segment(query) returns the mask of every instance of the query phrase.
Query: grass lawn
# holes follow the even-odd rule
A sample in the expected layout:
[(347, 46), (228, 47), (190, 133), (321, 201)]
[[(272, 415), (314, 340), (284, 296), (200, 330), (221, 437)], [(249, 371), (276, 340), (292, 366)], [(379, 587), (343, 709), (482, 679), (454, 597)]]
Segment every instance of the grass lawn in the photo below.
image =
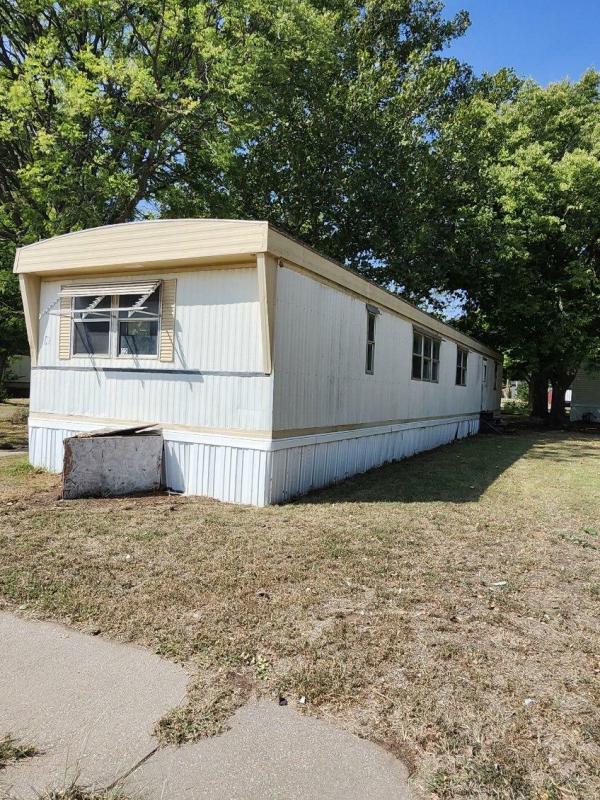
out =
[(221, 730), (233, 708), (255, 692), (281, 694), (305, 713), (320, 714), (361, 735), (384, 744), (410, 767), (415, 795), (430, 798), (532, 798), (548, 800), (600, 797), (600, 436), (572, 433), (522, 432), (517, 435), (479, 437), (388, 466), (286, 506), (260, 509), (231, 506), (207, 499), (160, 496), (121, 499), (58, 501), (58, 478), (29, 469), (21, 458), (0, 460), (0, 607), (60, 621), (110, 637), (145, 644), (164, 656), (187, 664), (193, 677), (187, 702), (159, 723), (162, 740), (180, 742)]
[(0, 450), (21, 449), (27, 449), (27, 421), (28, 407), (25, 401), (18, 401), (18, 404), (10, 403), (0, 403)]

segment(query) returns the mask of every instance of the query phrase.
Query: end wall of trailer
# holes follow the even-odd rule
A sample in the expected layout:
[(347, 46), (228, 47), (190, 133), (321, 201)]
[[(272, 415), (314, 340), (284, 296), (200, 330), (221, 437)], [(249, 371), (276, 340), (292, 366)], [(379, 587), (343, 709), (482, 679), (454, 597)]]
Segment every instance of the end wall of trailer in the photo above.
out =
[[(175, 490), (216, 497), (223, 500), (261, 505), (265, 503), (265, 475), (272, 421), (272, 375), (265, 373), (258, 284), (256, 267), (155, 272), (143, 277), (176, 281), (175, 316), (173, 362), (166, 363), (157, 358), (80, 356), (60, 357), (59, 338), (59, 290), (68, 281), (57, 279), (41, 280), (38, 358), (31, 377), (30, 459), (33, 464), (59, 473), (63, 466), (63, 439), (76, 433), (114, 426), (148, 423), (162, 426), (165, 443), (165, 468), (167, 485)], [(77, 282), (93, 282), (93, 276), (87, 276)], [(117, 279), (127, 280), (125, 273)]]

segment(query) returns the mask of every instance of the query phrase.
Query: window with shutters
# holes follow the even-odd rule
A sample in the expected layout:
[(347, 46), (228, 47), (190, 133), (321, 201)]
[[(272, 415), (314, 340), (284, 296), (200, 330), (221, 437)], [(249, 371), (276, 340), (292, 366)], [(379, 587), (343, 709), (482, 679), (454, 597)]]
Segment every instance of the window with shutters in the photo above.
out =
[(430, 382), (439, 382), (440, 341), (415, 330), (413, 334), (412, 377), (415, 380), (420, 380)]
[(60, 312), (59, 357), (63, 359), (73, 356), (126, 357), (158, 358), (162, 361), (173, 361), (174, 355), (175, 298), (176, 279), (171, 280), (133, 283), (91, 284), (70, 285), (62, 287), (60, 295)]

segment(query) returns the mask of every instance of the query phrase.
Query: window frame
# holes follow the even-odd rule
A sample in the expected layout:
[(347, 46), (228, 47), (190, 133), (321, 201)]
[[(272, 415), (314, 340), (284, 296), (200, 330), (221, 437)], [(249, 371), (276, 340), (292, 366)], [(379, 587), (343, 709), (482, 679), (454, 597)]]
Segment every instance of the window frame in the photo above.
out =
[[(163, 285), (161, 281), (155, 291), (159, 292), (157, 315), (148, 318), (157, 321), (156, 348), (156, 353), (140, 355), (134, 353), (130, 354), (121, 354), (119, 351), (120, 323), (128, 320), (119, 317), (119, 311), (124, 310), (119, 308), (119, 300), (122, 295), (103, 295), (111, 298), (110, 308), (105, 309), (109, 315), (109, 344), (108, 353), (74, 353), (75, 335), (75, 317), (71, 318), (70, 339), (70, 358), (97, 359), (135, 359), (160, 360), (160, 344), (162, 321)], [(73, 313), (76, 297), (71, 297), (71, 314)], [(87, 297), (95, 297), (99, 296), (92, 293), (88, 295), (80, 295)]]
[[(468, 378), (468, 357), (469, 353), (468, 349), (457, 346), (457, 354), (455, 378), (455, 385), (461, 387), (466, 387)], [(459, 376), (460, 372), (460, 381), (458, 380)]]
[[(440, 367), (441, 357), (441, 339), (423, 331), (413, 328), (413, 343), (411, 357), (411, 379), (428, 383), (434, 383), (439, 384)], [(419, 375), (415, 375), (415, 358), (420, 359), (420, 364)], [(424, 377), (426, 363), (429, 366), (427, 370), (429, 377)], [(420, 345), (417, 353), (416, 342), (420, 340)]]
[[(379, 309), (373, 306), (367, 304), (366, 308), (367, 314), (366, 344), (365, 355), (365, 374), (370, 375), (374, 375), (375, 363), (375, 354), (376, 334), (377, 318), (380, 314)], [(370, 333), (371, 323), (372, 321), (372, 338), (370, 338)]]
[(488, 360), (485, 356), (482, 359), (482, 386), (487, 388), (488, 384)]
[[(131, 315), (137, 312), (128, 312), (128, 316), (124, 317), (120, 316), (122, 310), (119, 306), (121, 297), (128, 295), (113, 296), (113, 304), (115, 299), (117, 307), (114, 314), (115, 322), (115, 350), (117, 358), (147, 358), (154, 359), (159, 357), (160, 351), (160, 340), (162, 309), (162, 282), (154, 291), (158, 291), (158, 296), (157, 311), (151, 315), (147, 314), (137, 317)], [(148, 320), (157, 322), (156, 341), (156, 353), (152, 354), (124, 353), (120, 353), (121, 327), (122, 323), (126, 323), (131, 320)]]
[[(78, 298), (72, 297), (71, 303), (70, 354), (71, 358), (110, 358), (112, 346), (112, 297), (110, 306), (95, 312), (103, 311), (108, 314), (107, 319), (89, 320), (88, 323), (99, 322), (104, 322), (108, 321), (109, 325), (108, 336), (108, 352), (104, 353), (75, 352), (75, 345), (77, 338), (77, 322), (85, 321), (82, 315), (77, 317), (74, 315), (85, 310), (83, 309), (75, 309), (75, 303)], [(92, 298), (94, 299), (100, 296), (91, 294), (89, 295), (81, 295), (80, 297)], [(94, 314), (93, 309), (88, 313)], [(104, 295), (103, 298), (108, 295)]]

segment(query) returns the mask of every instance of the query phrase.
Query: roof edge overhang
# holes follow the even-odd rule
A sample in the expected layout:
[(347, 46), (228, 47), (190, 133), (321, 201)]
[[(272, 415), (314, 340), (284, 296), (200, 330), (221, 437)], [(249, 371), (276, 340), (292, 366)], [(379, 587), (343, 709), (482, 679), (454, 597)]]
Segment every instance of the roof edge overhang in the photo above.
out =
[(18, 275), (70, 279), (87, 275), (103, 275), (197, 268), (255, 266), (257, 254), (266, 254), (314, 275), (321, 281), (340, 288), (368, 302), (386, 309), (438, 336), (445, 337), (501, 362), (501, 354), (426, 313), (397, 295), (386, 290), (265, 221), (220, 219), (162, 219), (108, 225), (61, 235), (18, 248), (15, 258), (14, 271)]
[(98, 227), (61, 235), (18, 248), (15, 258), (14, 273), (31, 274), (43, 277), (77, 275), (100, 273), (105, 274), (127, 271), (145, 271), (191, 267), (239, 265), (244, 262), (254, 262), (256, 253), (267, 250), (268, 223), (260, 221), (198, 219), (167, 219), (126, 223)]

